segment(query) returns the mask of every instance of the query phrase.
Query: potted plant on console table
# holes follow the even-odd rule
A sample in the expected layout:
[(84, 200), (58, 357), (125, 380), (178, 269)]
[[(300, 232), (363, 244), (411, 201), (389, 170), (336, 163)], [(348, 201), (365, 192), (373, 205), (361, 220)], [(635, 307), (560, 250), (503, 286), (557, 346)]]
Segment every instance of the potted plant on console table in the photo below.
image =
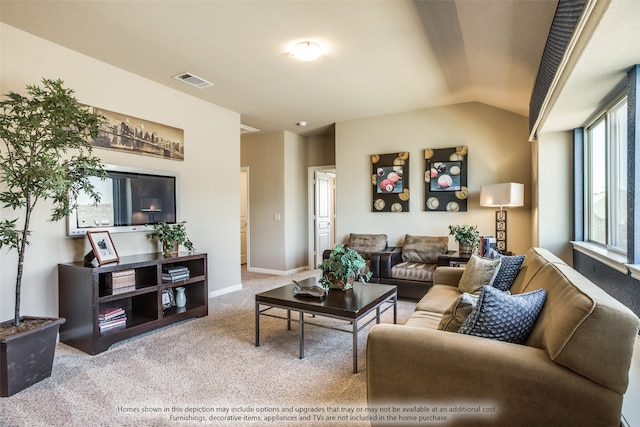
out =
[(0, 397), (10, 396), (50, 376), (52, 367), (58, 330), (65, 319), (26, 317), (20, 317), (22, 280), (25, 263), (25, 251), (30, 242), (30, 222), (35, 206), (46, 199), (51, 206), (51, 221), (57, 221), (68, 215), (75, 207), (75, 200), (81, 190), (98, 203), (99, 194), (89, 181), (90, 176), (105, 176), (100, 159), (91, 155), (92, 147), (87, 141), (96, 138), (103, 117), (89, 111), (78, 104), (71, 90), (63, 87), (63, 81), (42, 79), (42, 87), (28, 84), (25, 96), (12, 92), (7, 93), (0, 102), (0, 138), (4, 144), (0, 152), (0, 202), (4, 208), (18, 211), (19, 218), (0, 220), (0, 248), (4, 246), (17, 251), (17, 264), (14, 319), (0, 323)]
[(459, 253), (475, 253), (479, 247), (480, 236), (476, 226), (462, 225), (449, 225), (450, 235), (453, 235), (455, 239), (459, 244)]
[(186, 226), (184, 221), (176, 224), (169, 224), (164, 221), (152, 225), (154, 232), (149, 234), (149, 238), (158, 240), (162, 245), (162, 253), (165, 258), (178, 254), (179, 246), (182, 245), (191, 252), (195, 250), (194, 246), (186, 234)]
[(371, 271), (363, 272), (366, 268), (366, 263), (362, 256), (356, 251), (343, 244), (338, 244), (331, 252), (328, 258), (323, 260), (317, 267), (323, 271), (323, 275), (319, 283), (326, 289), (335, 289), (350, 290), (355, 279), (364, 282), (369, 280), (372, 275)]

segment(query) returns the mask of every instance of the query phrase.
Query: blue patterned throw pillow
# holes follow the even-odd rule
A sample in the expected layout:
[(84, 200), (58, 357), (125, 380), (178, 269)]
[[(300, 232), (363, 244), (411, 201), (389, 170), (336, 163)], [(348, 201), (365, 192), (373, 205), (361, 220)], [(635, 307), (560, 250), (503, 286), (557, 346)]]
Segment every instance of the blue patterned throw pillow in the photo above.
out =
[(522, 265), (525, 257), (524, 255), (512, 256), (506, 256), (500, 255), (501, 263), (496, 276), (492, 284), (492, 286), (502, 291), (509, 291)]
[(519, 344), (523, 344), (527, 339), (545, 302), (546, 296), (545, 288), (523, 294), (510, 295), (491, 286), (487, 285), (482, 288), (479, 300), (476, 306), (462, 324), (458, 332), (471, 335)]

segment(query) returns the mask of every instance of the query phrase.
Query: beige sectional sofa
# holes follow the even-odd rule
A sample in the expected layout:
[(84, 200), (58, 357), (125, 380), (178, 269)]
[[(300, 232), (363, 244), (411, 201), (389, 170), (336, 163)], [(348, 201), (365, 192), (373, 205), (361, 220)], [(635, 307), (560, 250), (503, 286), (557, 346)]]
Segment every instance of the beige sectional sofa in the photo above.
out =
[[(367, 356), (367, 390), (369, 407), (386, 411), (393, 405), (407, 409), (406, 416), (426, 415), (427, 408), (445, 410), (436, 416), (448, 417), (445, 425), (481, 425), (616, 426), (620, 425), (622, 399), (628, 384), (628, 375), (634, 344), (640, 323), (634, 313), (545, 249), (533, 248), (528, 251), (510, 291), (513, 298), (544, 287), (546, 298), (524, 345), (438, 329), (445, 313), (451, 318), (452, 307), (461, 295), (457, 286), (465, 269), (439, 266), (434, 275), (434, 285), (417, 305), (415, 311), (404, 325), (382, 324), (374, 326), (368, 335)], [(393, 412), (387, 417), (380, 412), (372, 424), (395, 425)]]

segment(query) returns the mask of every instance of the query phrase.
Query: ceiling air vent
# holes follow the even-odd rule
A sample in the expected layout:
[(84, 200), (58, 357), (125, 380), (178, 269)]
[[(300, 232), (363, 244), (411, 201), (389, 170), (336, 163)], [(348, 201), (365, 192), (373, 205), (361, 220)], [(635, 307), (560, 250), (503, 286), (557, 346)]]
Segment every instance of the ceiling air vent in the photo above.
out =
[(245, 125), (241, 123), (240, 126), (240, 133), (243, 134), (248, 133), (259, 132), (259, 129), (254, 128), (247, 125)]
[(199, 89), (202, 89), (208, 87), (215, 85), (214, 84), (199, 77), (191, 73), (186, 72), (173, 76), (174, 79), (181, 81)]

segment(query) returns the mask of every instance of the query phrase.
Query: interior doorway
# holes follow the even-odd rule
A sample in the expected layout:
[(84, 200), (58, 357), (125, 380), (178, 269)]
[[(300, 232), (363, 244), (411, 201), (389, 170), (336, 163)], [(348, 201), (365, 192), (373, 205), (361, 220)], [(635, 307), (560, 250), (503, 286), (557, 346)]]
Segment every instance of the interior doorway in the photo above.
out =
[(240, 172), (240, 200), (241, 204), (240, 209), (240, 253), (241, 265), (243, 269), (247, 269), (249, 264), (249, 208), (248, 210), (249, 202), (249, 167), (241, 167)]
[(335, 184), (336, 180), (335, 167), (331, 166), (315, 167), (309, 168), (309, 190), (308, 188), (309, 200), (310, 223), (309, 226), (309, 264), (311, 268), (315, 268), (322, 260), (322, 254), (324, 250), (333, 248), (335, 245)]

